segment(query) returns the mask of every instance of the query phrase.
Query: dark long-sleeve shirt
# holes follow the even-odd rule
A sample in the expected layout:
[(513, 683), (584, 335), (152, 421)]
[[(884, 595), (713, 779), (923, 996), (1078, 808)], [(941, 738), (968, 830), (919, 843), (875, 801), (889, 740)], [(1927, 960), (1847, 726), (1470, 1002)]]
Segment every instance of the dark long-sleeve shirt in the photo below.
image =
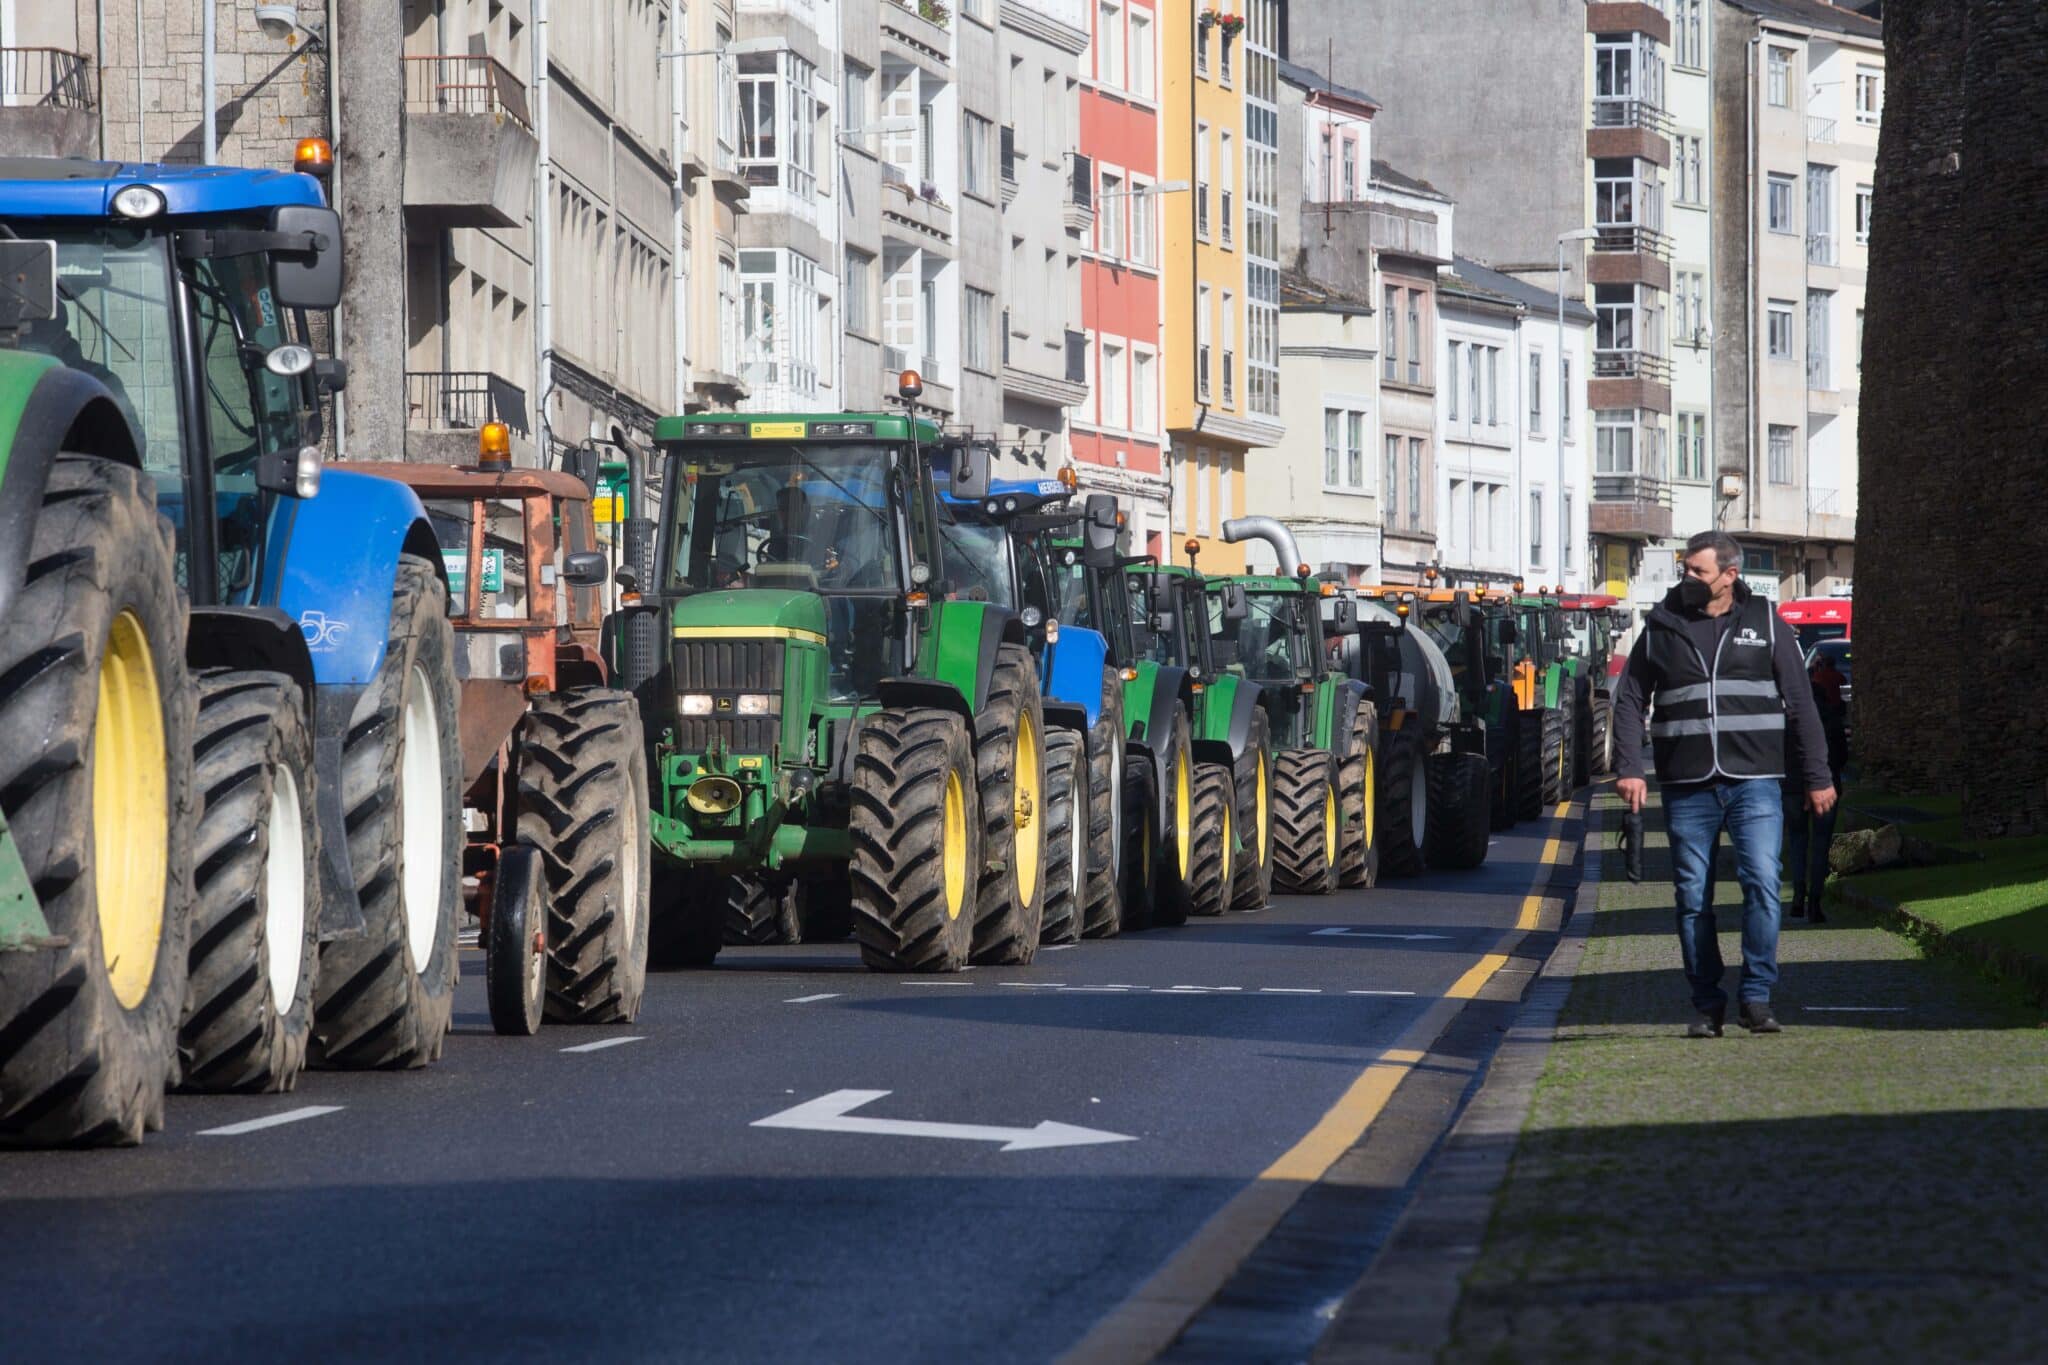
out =
[[(1833, 786), (1825, 733), (1793, 631), (1788, 628), (1774, 631), (1773, 669), (1778, 689), (1787, 706), (1788, 756), (1799, 764), (1798, 773), (1787, 772), (1802, 782), (1806, 790), (1817, 791)], [(1650, 705), (1659, 679), (1646, 654), (1647, 628), (1638, 636), (1617, 683), (1613, 713), (1615, 770), (1618, 778), (1644, 778), (1643, 749)], [(1735, 625), (1739, 613), (1732, 610), (1716, 618), (1700, 613), (1680, 613), (1689, 637), (1704, 659), (1714, 659), (1721, 634)]]

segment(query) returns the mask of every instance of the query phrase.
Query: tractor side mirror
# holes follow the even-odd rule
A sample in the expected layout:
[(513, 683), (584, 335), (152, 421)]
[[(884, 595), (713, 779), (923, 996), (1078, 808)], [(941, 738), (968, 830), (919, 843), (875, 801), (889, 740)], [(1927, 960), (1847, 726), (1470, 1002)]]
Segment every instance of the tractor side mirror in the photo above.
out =
[(577, 478), (591, 495), (595, 498), (599, 480), (600, 457), (595, 449), (590, 447), (579, 447), (566, 452), (563, 457), (565, 471)]
[(285, 205), (272, 210), (271, 229), (282, 234), (311, 234), (315, 243), (310, 251), (281, 251), (274, 253), (274, 298), (281, 307), (324, 311), (334, 309), (341, 300), (343, 280), (342, 228), (339, 216), (333, 209), (314, 205)]
[(1333, 619), (1329, 624), (1330, 633), (1340, 637), (1360, 635), (1360, 624), (1356, 601), (1347, 596), (1337, 598), (1334, 603)]
[(951, 493), (954, 497), (967, 500), (979, 500), (987, 496), (990, 480), (990, 467), (987, 448), (972, 442), (963, 442), (949, 448)]
[(563, 578), (570, 584), (577, 587), (593, 587), (603, 584), (611, 571), (606, 554), (598, 550), (572, 551), (565, 557)]
[(1249, 611), (1247, 594), (1242, 584), (1236, 583), (1225, 583), (1219, 590), (1221, 602), (1221, 619), (1226, 623), (1234, 623), (1243, 621), (1248, 617)]
[(1084, 561), (1089, 567), (1108, 568), (1115, 565), (1119, 530), (1115, 498), (1111, 494), (1095, 493), (1087, 496), (1084, 505)]
[(1453, 594), (1453, 622), (1462, 629), (1468, 630), (1473, 626), (1475, 613), (1468, 593), (1460, 591)]

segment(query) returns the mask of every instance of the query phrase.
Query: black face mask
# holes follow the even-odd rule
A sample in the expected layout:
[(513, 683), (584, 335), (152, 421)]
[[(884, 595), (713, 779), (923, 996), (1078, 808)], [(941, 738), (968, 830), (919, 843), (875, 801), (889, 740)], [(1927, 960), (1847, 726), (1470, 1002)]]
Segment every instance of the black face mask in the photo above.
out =
[(1681, 605), (1690, 610), (1703, 610), (1712, 599), (1712, 589), (1706, 581), (1688, 575), (1680, 582), (1678, 590)]

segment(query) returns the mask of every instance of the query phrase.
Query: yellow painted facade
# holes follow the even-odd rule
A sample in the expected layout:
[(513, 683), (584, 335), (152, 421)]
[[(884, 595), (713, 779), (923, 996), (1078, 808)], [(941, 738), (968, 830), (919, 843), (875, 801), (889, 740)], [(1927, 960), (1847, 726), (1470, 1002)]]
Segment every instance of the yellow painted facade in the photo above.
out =
[[(1202, 13), (1243, 14), (1241, 0), (1160, 0), (1160, 82), (1161, 178), (1189, 183), (1190, 191), (1171, 196), (1161, 218), (1163, 244), (1164, 410), (1174, 491), (1173, 558), (1186, 563), (1184, 543), (1191, 533), (1200, 541), (1199, 566), (1209, 573), (1241, 572), (1245, 566), (1244, 548), (1219, 540), (1221, 519), (1246, 514), (1245, 443), (1206, 431), (1208, 415), (1247, 416), (1245, 279), (1243, 202), (1244, 156), (1243, 33), (1227, 37), (1222, 23), (1199, 24)], [(1200, 371), (1207, 351), (1206, 385)]]

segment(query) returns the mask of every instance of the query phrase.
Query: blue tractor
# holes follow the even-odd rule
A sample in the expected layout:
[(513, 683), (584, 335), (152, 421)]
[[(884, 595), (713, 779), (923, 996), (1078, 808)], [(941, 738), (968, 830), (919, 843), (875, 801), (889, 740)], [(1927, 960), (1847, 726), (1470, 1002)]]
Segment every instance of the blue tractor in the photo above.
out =
[(289, 1090), (305, 1065), (410, 1068), (437, 1058), (451, 1018), (462, 837), (455, 651), (439, 545), (417, 496), (397, 482), (321, 469), (322, 400), (346, 383), (342, 362), (317, 356), (315, 318), (340, 300), (341, 225), (312, 175), (232, 168), (0, 158), (0, 902), (0, 1142), (32, 1145), (130, 1143), (161, 1122), (164, 1089)]

